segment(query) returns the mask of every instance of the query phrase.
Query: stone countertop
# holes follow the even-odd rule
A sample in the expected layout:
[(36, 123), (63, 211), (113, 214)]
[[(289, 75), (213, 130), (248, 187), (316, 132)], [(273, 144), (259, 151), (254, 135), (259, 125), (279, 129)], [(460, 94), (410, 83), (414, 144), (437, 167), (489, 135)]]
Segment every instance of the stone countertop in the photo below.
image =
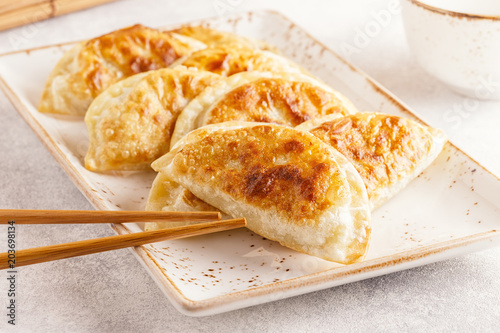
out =
[[(19, 268), (16, 327), (8, 325), (4, 310), (0, 313), (0, 332), (221, 332), (260, 331), (266, 332), (381, 331), (385, 332), (498, 331), (500, 296), (500, 247), (433, 264), (342, 286), (210, 317), (190, 318), (177, 312), (147, 273), (127, 249)], [(245, 0), (213, 0), (153, 1), (123, 0), (0, 33), (0, 53), (50, 44), (87, 38), (134, 23), (141, 23), (153, 26), (183, 22), (228, 13), (258, 9), (273, 9), (283, 13), (324, 43), (377, 80), (433, 125), (444, 129), (455, 143), (495, 174), (500, 175), (500, 131), (496, 130), (500, 122), (500, 103), (488, 102), (470, 104), (466, 98), (451, 92), (419, 68), (407, 47), (400, 13), (389, 11), (399, 6), (394, 0), (322, 1), (306, 1)], [(0, 208), (39, 209), (93, 209), (62, 170), (4, 95), (0, 92), (0, 133), (1, 171)], [(17, 226), (18, 249), (113, 235), (108, 225), (38, 226)], [(0, 280), (0, 297), (3, 310), (7, 304), (8, 281), (1, 275)], [(1, 228), (0, 239), (6, 239), (6, 228)], [(368, 38), (362, 37), (368, 29), (372, 29)]]

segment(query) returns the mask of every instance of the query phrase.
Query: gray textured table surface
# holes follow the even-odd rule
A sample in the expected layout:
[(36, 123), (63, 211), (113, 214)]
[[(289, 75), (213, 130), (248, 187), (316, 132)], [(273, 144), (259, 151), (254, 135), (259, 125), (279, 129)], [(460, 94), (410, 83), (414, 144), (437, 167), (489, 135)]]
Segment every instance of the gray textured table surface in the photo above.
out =
[[(497, 248), (430, 265), (288, 299), (210, 317), (190, 318), (177, 312), (128, 250), (123, 250), (26, 267), (19, 269), (17, 326), (12, 327), (6, 323), (7, 279), (0, 273), (0, 332), (163, 332), (274, 331), (279, 332), (316, 331), (499, 331), (500, 311), (500, 249)], [(20, 49), (90, 37), (127, 25), (139, 22), (152, 26), (185, 21), (217, 15), (222, 11), (228, 12), (271, 7), (282, 12), (330, 47), (340, 53), (384, 85), (434, 125), (444, 128), (452, 139), (480, 162), (499, 176), (500, 172), (500, 130), (500, 103), (480, 103), (472, 113), (458, 114), (455, 107), (464, 104), (464, 98), (450, 92), (418, 67), (407, 48), (400, 15), (392, 15), (380, 30), (363, 45), (356, 45), (356, 35), (377, 18), (376, 14), (390, 6), (390, 1), (303, 1), (274, 1), (226, 0), (140, 1), (121, 1), (0, 33), (0, 53)], [(65, 209), (93, 209), (61, 169), (4, 95), (0, 93), (0, 136), (1, 172), (0, 208)], [(104, 236), (114, 234), (108, 226), (17, 226), (19, 249)], [(0, 247), (6, 238), (6, 228), (0, 228)], [(346, 44), (356, 47), (354, 52), (346, 52)]]

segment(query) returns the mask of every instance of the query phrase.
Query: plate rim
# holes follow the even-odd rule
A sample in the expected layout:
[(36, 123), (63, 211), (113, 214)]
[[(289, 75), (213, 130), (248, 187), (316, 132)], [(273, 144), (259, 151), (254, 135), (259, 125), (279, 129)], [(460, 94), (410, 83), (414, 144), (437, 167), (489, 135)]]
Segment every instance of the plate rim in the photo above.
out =
[[(206, 316), (268, 302), (365, 279), (419, 266), (418, 261), (428, 259), (423, 265), (453, 257), (469, 251), (464, 251), (469, 245), (483, 248), (492, 247), (491, 243), (500, 243), (500, 231), (496, 229), (436, 243), (358, 263), (334, 268), (281, 281), (271, 283), (197, 301), (188, 298), (164, 272), (154, 257), (147, 252), (143, 246), (131, 248), (132, 252), (177, 310), (184, 314), (192, 316)], [(96, 209), (110, 210), (100, 197), (95, 196), (94, 191), (77, 170), (42, 125), (31, 113), (0, 73), (0, 87), (18, 112), (81, 192)], [(257, 14), (276, 15), (288, 22), (291, 26), (300, 30), (326, 52), (330, 53), (355, 72), (364, 77), (375, 91), (382, 95), (402, 112), (409, 115), (422, 123), (428, 125), (418, 113), (412, 110), (383, 86), (362, 70), (345, 59), (322, 43), (300, 26), (278, 11), (272, 10), (253, 10), (222, 17), (218, 16), (181, 23), (162, 26), (159, 29), (197, 24), (217, 20), (251, 16)], [(26, 49), (2, 53), (0, 58), (21, 53), (29, 53), (43, 49), (66, 46), (80, 41), (70, 41)], [(452, 142), (448, 141), (449, 145), (499, 181), (499, 177), (486, 168)], [(118, 234), (131, 233), (124, 225), (110, 224), (111, 228)], [(278, 293), (273, 299), (260, 301), (262, 296)], [(379, 271), (390, 267), (394, 268), (383, 274), (375, 274)]]

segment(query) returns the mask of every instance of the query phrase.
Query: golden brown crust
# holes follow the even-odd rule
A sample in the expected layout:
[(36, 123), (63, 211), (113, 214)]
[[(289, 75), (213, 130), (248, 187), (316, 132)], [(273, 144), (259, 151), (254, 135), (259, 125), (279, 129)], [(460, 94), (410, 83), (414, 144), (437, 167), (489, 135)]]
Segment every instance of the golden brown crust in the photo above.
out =
[(414, 171), (429, 155), (435, 144), (432, 133), (425, 128), (408, 119), (390, 115), (373, 113), (359, 113), (335, 119), (325, 122), (309, 131), (314, 135), (335, 148), (348, 158), (360, 174), (367, 188), (370, 199), (374, 201), (393, 185), (403, 178), (412, 177)]
[(94, 98), (101, 91), (119, 79), (143, 72), (167, 67), (181, 57), (191, 53), (192, 49), (168, 34), (138, 24), (127, 28), (116, 31), (88, 41), (83, 46), (79, 59), (83, 65), (81, 74), (86, 84), (90, 89)]
[(299, 66), (287, 59), (272, 53), (252, 48), (240, 43), (236, 44), (219, 44), (194, 52), (179, 64), (188, 67), (192, 67), (226, 76), (229, 76), (238, 73), (248, 71), (275, 71), (282, 72), (293, 71), (298, 72), (302, 71)]
[[(257, 126), (228, 132), (215, 133), (192, 145), (182, 148), (174, 159), (174, 163), (181, 173), (185, 173), (188, 177), (197, 179), (222, 190), (233, 197), (260, 208), (275, 207), (278, 212), (299, 223), (314, 223), (315, 217), (332, 203), (332, 194), (327, 192), (331, 184), (330, 180), (335, 179), (336, 165), (331, 162), (323, 162), (330, 154), (324, 146), (304, 135), (263, 126)], [(347, 193), (337, 192), (334, 200), (347, 200)], [(270, 131), (275, 131), (279, 141), (279, 145)], [(284, 165), (277, 165), (276, 161), (283, 159)]]
[(241, 122), (225, 122), (220, 124), (204, 126), (188, 134), (168, 153), (153, 163), (152, 167), (170, 182), (174, 182), (191, 191), (195, 196), (234, 217), (245, 216), (248, 228), (264, 237), (277, 241), (293, 249), (341, 263), (350, 263), (362, 260), (367, 248), (370, 234), (370, 218), (369, 205), (366, 189), (358, 173), (343, 155), (311, 134), (288, 127), (272, 124)]
[[(171, 135), (177, 118), (181, 110), (206, 87), (218, 80), (219, 76), (212, 73), (192, 71), (184, 69), (162, 69), (145, 74), (135, 83), (135, 77), (131, 77), (116, 84), (108, 89), (95, 100), (90, 107), (85, 119), (90, 135), (90, 148), (85, 160), (87, 169), (98, 171), (113, 170), (131, 170), (149, 168), (150, 163), (167, 152), (169, 148)], [(127, 87), (128, 82), (132, 82), (132, 87)], [(122, 92), (116, 96), (117, 90)]]
[(229, 92), (214, 106), (210, 110), (207, 119), (208, 124), (216, 123), (233, 120), (241, 121), (267, 122), (295, 126), (309, 119), (335, 113), (346, 115), (351, 113), (343, 101), (334, 94), (308, 82), (304, 82), (273, 78), (264, 78), (243, 85)]
[(260, 72), (255, 71), (239, 73), (222, 79), (205, 90), (183, 110), (178, 119), (172, 136), (171, 147), (189, 132), (202, 126), (229, 121), (266, 122), (291, 126), (295, 126), (309, 119), (334, 114), (340, 116), (357, 112), (356, 108), (346, 97), (322, 83), (306, 75), (297, 73), (273, 72)]
[[(112, 84), (122, 79), (138, 73), (166, 67), (181, 57), (188, 55), (195, 50), (193, 46), (175, 38), (170, 34), (139, 25), (118, 30), (82, 43), (78, 47), (78, 52), (69, 59), (65, 60), (61, 63), (65, 68), (58, 68), (60, 64), (55, 68), (48, 80), (43, 94), (39, 109), (41, 112), (82, 114), (87, 110), (66, 110), (58, 107), (54, 101), (59, 96), (53, 96), (54, 90), (64, 89), (69, 91), (60, 91), (61, 94), (69, 94), (77, 100), (93, 99)], [(65, 75), (64, 80), (65, 87), (60, 87), (56, 83), (53, 87), (53, 81), (60, 75)]]

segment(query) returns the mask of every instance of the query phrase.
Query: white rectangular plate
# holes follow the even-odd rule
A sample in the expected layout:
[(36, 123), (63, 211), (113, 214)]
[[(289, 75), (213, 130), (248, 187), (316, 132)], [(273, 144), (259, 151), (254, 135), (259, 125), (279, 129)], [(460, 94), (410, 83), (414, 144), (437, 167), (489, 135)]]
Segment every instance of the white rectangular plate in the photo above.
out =
[[(498, 227), (500, 223), (500, 180), (453, 145), (448, 143), (438, 159), (422, 174), (397, 196), (373, 213), (373, 235), (366, 261), (347, 266), (332, 263), (290, 250), (243, 229), (219, 234), (165, 242), (134, 248), (134, 253), (179, 311), (189, 315), (209, 315), (331, 287), (430, 263), (495, 245), (500, 242)], [(83, 167), (83, 158), (88, 145), (88, 135), (82, 119), (57, 117), (38, 113), (36, 107), (47, 76), (58, 60), (71, 44), (40, 48), (0, 56), (0, 82), (8, 97), (82, 192), (97, 209), (112, 210), (130, 210), (143, 209), (154, 176), (154, 172), (117, 172), (105, 175), (90, 172)], [(280, 14), (266, 11), (241, 14), (233, 17), (210, 19), (199, 22), (214, 28), (264, 40), (275, 45), (286, 55), (351, 99), (360, 110), (371, 110), (408, 117), (419, 120), (417, 116), (376, 82), (335, 54)], [(136, 224), (112, 225), (119, 234), (140, 231), (143, 226)]]

